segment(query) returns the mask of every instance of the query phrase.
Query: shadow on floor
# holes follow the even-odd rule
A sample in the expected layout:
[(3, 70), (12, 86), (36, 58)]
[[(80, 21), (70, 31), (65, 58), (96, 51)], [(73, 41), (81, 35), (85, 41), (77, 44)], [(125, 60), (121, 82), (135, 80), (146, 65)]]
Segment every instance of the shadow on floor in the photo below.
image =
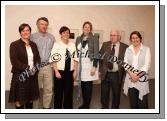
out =
[[(91, 104), (90, 108), (95, 109), (99, 109), (101, 108), (100, 99), (100, 93), (101, 91), (100, 84), (94, 84), (93, 87), (93, 91)], [(150, 94), (148, 95), (149, 101), (149, 107), (150, 109), (154, 109), (155, 107), (155, 79), (150, 79), (149, 82), (150, 90)], [(128, 97), (123, 94), (123, 89), (121, 92), (120, 108), (121, 109), (129, 109), (129, 101)], [(11, 109), (15, 108), (13, 103), (8, 103), (8, 99), (9, 91), (6, 91), (5, 94), (5, 102), (6, 100), (5, 107), (7, 109)], [(76, 109), (80, 106), (82, 102), (82, 98), (81, 97), (78, 101), (74, 99), (74, 108)], [(74, 86), (74, 97), (76, 94), (77, 86)], [(53, 99), (52, 101), (52, 109), (53, 107)], [(110, 92), (110, 97), (111, 98), (111, 93)], [(110, 104), (111, 102), (111, 100), (112, 99), (110, 99)], [(111, 105), (110, 106), (111, 108)]]

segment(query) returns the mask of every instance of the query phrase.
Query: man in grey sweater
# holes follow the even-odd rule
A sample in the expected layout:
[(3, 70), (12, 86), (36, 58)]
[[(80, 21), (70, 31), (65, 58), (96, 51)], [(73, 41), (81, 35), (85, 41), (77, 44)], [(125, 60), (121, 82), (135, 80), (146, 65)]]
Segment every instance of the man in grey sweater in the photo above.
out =
[[(39, 71), (38, 76), (39, 89), (42, 89), (43, 87), (42, 94), (42, 98), (41, 98), (37, 101), (36, 102), (34, 106), (36, 108), (47, 108), (45, 109), (51, 108), (51, 103), (53, 92), (53, 72), (51, 67), (50, 64), (48, 65), (50, 53), (52, 48), (55, 41), (55, 39), (53, 35), (47, 32), (48, 27), (49, 23), (48, 19), (46, 17), (42, 17), (38, 19), (36, 25), (37, 23), (38, 32), (35, 33), (31, 35), (31, 41), (35, 42), (38, 48), (41, 60), (41, 63), (43, 63), (47, 64), (46, 66), (42, 66)], [(41, 103), (42, 103), (44, 104), (40, 104)], [(42, 101), (43, 99), (43, 103)], [(40, 106), (42, 105), (42, 107)]]

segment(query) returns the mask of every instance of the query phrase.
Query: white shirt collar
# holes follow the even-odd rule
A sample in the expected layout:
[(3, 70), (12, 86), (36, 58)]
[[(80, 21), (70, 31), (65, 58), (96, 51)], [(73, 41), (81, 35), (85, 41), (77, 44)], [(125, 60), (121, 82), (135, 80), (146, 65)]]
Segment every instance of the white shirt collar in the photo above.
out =
[(112, 43), (112, 46), (115, 45), (115, 47), (120, 45), (120, 42), (119, 41), (115, 44)]

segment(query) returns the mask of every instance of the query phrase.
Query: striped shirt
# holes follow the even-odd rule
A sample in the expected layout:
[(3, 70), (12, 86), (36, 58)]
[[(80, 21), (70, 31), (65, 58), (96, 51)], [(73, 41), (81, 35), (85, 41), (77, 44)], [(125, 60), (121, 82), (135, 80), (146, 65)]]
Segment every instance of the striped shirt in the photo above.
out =
[(46, 64), (49, 60), (50, 53), (52, 49), (54, 42), (56, 41), (54, 36), (52, 34), (48, 33), (43, 34), (39, 32), (35, 32), (37, 33), (32, 34), (30, 40), (36, 43), (36, 45), (37, 45), (41, 60), (41, 62), (46, 62)]

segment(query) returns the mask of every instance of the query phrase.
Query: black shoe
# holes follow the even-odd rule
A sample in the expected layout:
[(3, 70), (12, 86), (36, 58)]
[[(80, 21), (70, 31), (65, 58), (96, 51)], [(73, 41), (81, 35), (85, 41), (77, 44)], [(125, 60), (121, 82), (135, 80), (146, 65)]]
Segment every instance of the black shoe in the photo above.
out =
[(33, 107), (33, 103), (32, 102), (30, 103), (31, 102), (25, 104), (25, 106), (26, 109), (32, 109)]
[(109, 106), (106, 106), (102, 105), (101, 109), (109, 109)]
[(83, 105), (82, 105), (78, 108), (81, 109), (89, 109), (89, 106)]

